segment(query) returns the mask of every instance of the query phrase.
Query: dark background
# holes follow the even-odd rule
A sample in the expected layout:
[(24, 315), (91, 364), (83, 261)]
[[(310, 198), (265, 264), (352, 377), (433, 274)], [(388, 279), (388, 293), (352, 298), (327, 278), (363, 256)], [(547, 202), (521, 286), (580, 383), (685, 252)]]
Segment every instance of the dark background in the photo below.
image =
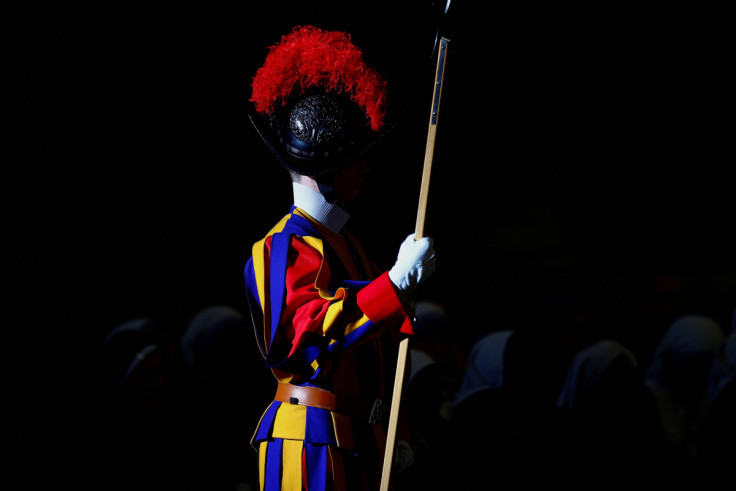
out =
[[(151, 316), (176, 338), (199, 308), (218, 303), (244, 309), (242, 270), (252, 246), (286, 211), (292, 200), (287, 175), (269, 156), (248, 124), (250, 82), (270, 46), (297, 24), (350, 31), (368, 61), (387, 75), (392, 90), (391, 111), (402, 122), (383, 150), (384, 161), (374, 166), (372, 185), (349, 225), (378, 263), (390, 268), (402, 239), (414, 229), (435, 64), (430, 2), (366, 2), (359, 7), (345, 2), (241, 4), (237, 7), (216, 3), (174, 7), (91, 2), (72, 5), (12, 7), (5, 50), (11, 129), (6, 135), (7, 234), (6, 319), (3, 331), (3, 382), (15, 407), (37, 418), (64, 418), (92, 353), (115, 325), (134, 317)], [(734, 303), (736, 198), (733, 185), (734, 81), (729, 44), (734, 20), (723, 2), (516, 2), (457, 2), (443, 94), (426, 232), (435, 238), (438, 260), (436, 278), (455, 318), (463, 346), (524, 314), (524, 291), (534, 290), (539, 274), (568, 279), (594, 295), (618, 325), (614, 332), (647, 357), (648, 342), (658, 335), (625, 320), (652, 278), (664, 274), (679, 277), (699, 309), (728, 324)]]

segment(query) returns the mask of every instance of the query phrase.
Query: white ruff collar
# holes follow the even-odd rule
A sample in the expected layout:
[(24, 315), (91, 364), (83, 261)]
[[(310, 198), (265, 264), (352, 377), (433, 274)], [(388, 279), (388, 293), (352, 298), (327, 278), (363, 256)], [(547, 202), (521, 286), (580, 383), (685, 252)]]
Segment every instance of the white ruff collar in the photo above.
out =
[(294, 205), (304, 211), (313, 218), (333, 232), (339, 232), (350, 217), (348, 213), (336, 204), (327, 203), (323, 195), (301, 184), (293, 182)]

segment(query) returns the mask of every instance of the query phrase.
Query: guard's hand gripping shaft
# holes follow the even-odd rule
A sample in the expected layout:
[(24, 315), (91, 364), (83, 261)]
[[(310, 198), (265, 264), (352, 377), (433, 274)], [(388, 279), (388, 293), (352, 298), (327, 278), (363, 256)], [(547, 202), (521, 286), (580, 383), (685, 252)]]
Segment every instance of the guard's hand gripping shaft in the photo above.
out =
[(388, 273), (390, 279), (395, 286), (404, 293), (409, 294), (413, 293), (417, 285), (420, 284), (434, 272), (435, 268), (435, 255), (433, 247), (433, 239), (426, 237), (415, 240), (415, 234), (410, 234), (401, 245), (396, 262)]

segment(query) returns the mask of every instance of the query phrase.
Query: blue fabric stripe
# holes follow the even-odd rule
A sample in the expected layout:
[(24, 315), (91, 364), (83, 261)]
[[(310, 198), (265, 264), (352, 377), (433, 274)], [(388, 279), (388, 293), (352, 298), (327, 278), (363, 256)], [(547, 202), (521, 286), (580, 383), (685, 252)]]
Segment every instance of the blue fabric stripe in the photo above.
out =
[(332, 420), (331, 414), (329, 410), (308, 406), (307, 407), (305, 435), (305, 440), (312, 443), (329, 444), (338, 445), (334, 435)]
[[(323, 352), (335, 353), (351, 347), (361, 342), (379, 328), (374, 323), (369, 322), (347, 335), (343, 341), (330, 344), (328, 339), (317, 335), (309, 338), (290, 356), (284, 351), (287, 347), (279, 347), (279, 341), (275, 338), (284, 334), (279, 330), (280, 320), (284, 305), (286, 289), (285, 287), (289, 248), (292, 236), (308, 236), (322, 238), (311, 222), (303, 217), (293, 214), (295, 208), (291, 207), (291, 214), (280, 232), (272, 234), (269, 271), (270, 284), (269, 291), (271, 318), (270, 336), (268, 350), (262, 349), (266, 353), (266, 366), (313, 379), (320, 374), (313, 371), (312, 364)], [(341, 286), (349, 289), (353, 294), (371, 282), (349, 280), (341, 282)], [(255, 277), (249, 260), (249, 265), (246, 269), (246, 286), (257, 291)]]
[(327, 461), (327, 447), (324, 445), (316, 445), (305, 443), (305, 447), (308, 489), (316, 491), (327, 489), (326, 485), (328, 468)]
[(287, 263), (288, 251), (291, 235), (283, 233), (277, 233), (272, 236), (270, 259), (270, 270), (269, 274), (270, 286), (271, 328), (271, 333), (267, 361), (268, 367), (275, 367), (274, 360), (276, 355), (273, 351), (274, 342), (278, 329), (285, 296), (285, 286)]
[(247, 292), (251, 295), (251, 297), (256, 300), (257, 305), (262, 307), (260, 302), (260, 298), (258, 292), (257, 285), (253, 263), (253, 259), (251, 256), (248, 260), (244, 269), (244, 278)]
[(266, 357), (267, 350), (260, 333), (262, 332), (263, 314), (260, 298), (258, 292), (252, 256), (247, 262), (244, 271), (246, 298), (251, 315), (257, 343), (261, 354)]
[(329, 345), (329, 340), (320, 336), (315, 335), (310, 337), (310, 341), (314, 341), (313, 343), (305, 344), (296, 352), (294, 353), (293, 357), (297, 357), (302, 360), (305, 364), (311, 368), (311, 364), (325, 349)]
[(276, 357), (276, 352), (272, 348), (273, 355), (270, 362), (267, 362), (267, 366), (291, 373), (300, 375), (311, 379), (315, 378), (316, 373), (311, 365), (314, 360), (328, 349), (329, 343), (329, 339), (316, 334), (310, 334), (305, 340), (291, 356), (282, 355), (280, 359)]
[(267, 451), (265, 467), (265, 476), (264, 491), (281, 491), (281, 477), (283, 446), (283, 439), (275, 439), (275, 440), (267, 444)]
[[(281, 232), (273, 234), (270, 253), (270, 269), (269, 273), (270, 287), (271, 327), (271, 337), (266, 362), (268, 367), (289, 370), (289, 367), (281, 366), (286, 362), (284, 353), (279, 353), (279, 349), (274, 349), (276, 336), (279, 330), (280, 319), (284, 304), (286, 289), (286, 275), (289, 249), (292, 235), (321, 237), (309, 221), (297, 215), (292, 215), (286, 222)], [(305, 346), (297, 358), (304, 360), (308, 367), (323, 350), (322, 346)], [(297, 368), (293, 368), (297, 374), (303, 371)]]
[(323, 238), (310, 221), (298, 215), (293, 214), (295, 207), (292, 207), (291, 212), (292, 214), (289, 219), (285, 224), (282, 230), (284, 232), (300, 236), (310, 236), (322, 239)]
[(274, 401), (268, 408), (262, 417), (256, 434), (253, 441), (257, 442), (266, 440), (271, 437), (273, 426), (276, 414), (281, 404), (279, 401)]
[(355, 291), (355, 293), (372, 282), (369, 281), (345, 280), (342, 282), (342, 286), (349, 289), (351, 291)]
[[(345, 338), (341, 341), (330, 344), (328, 350), (333, 353), (342, 350), (348, 349), (364, 340), (374, 332), (378, 330), (378, 326), (372, 321), (369, 321), (364, 324), (350, 333), (346, 334)], [(353, 299), (359, 290), (371, 283), (368, 281), (364, 281), (344, 280), (341, 286), (348, 289), (352, 294)]]
[(350, 333), (346, 335), (343, 341), (332, 343), (328, 348), (330, 352), (334, 352), (348, 349), (364, 341), (380, 328), (373, 321), (369, 321), (364, 324)]

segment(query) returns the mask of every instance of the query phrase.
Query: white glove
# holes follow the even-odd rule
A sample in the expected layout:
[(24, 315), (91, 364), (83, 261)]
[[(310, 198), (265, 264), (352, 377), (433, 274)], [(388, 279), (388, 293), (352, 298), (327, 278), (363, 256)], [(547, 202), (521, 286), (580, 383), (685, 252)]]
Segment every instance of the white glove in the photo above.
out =
[(409, 234), (400, 247), (396, 263), (388, 273), (390, 279), (395, 286), (403, 292), (408, 294), (412, 292), (416, 286), (428, 278), (435, 271), (435, 253), (433, 247), (433, 240), (429, 237), (424, 237), (415, 242), (414, 238), (414, 234)]

